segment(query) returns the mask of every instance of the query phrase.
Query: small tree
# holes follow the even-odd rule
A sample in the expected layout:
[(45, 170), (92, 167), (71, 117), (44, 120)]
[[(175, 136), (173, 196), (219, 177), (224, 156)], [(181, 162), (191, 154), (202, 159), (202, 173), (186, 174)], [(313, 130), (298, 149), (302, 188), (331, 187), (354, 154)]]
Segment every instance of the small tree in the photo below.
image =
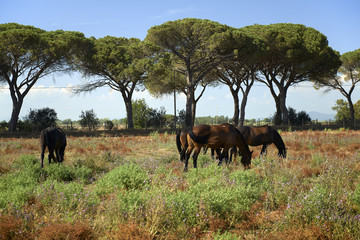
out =
[(5, 121), (1, 121), (0, 124), (0, 130), (6, 130), (8, 126), (8, 123), (4, 120)]
[[(336, 111), (335, 120), (338, 122), (346, 122), (351, 121), (351, 115), (349, 105), (350, 104), (342, 99), (338, 99), (336, 102), (336, 104), (333, 108), (332, 106), (332, 110)], [(354, 112), (355, 120), (359, 120), (360, 118), (360, 100), (353, 105), (354, 109)]]
[(105, 129), (108, 130), (112, 130), (114, 127), (114, 123), (110, 120), (105, 120), (104, 125)]
[(139, 99), (132, 102), (133, 110), (133, 115), (134, 125), (141, 128), (146, 128), (147, 126), (147, 122), (149, 121), (150, 117), (150, 113), (151, 109), (148, 106), (145, 101), (145, 99)]
[(161, 107), (160, 110), (152, 109), (151, 110), (149, 113), (150, 117), (149, 122), (149, 126), (151, 127), (162, 128), (166, 122), (166, 111), (164, 107)]
[(51, 109), (47, 107), (46, 108), (31, 110), (33, 109), (30, 109), (29, 114), (24, 117), (24, 120), (25, 124), (35, 130), (40, 130), (45, 128), (47, 127), (54, 126), (58, 125), (56, 123), (57, 119), (58, 121), (57, 114), (54, 109)]
[(100, 122), (93, 110), (90, 110), (86, 111), (82, 111), (79, 122), (82, 127), (83, 128), (84, 128), (88, 127), (89, 131), (94, 130), (99, 126)]
[(304, 125), (312, 121), (310, 117), (305, 111), (301, 111), (297, 113), (296, 110), (290, 107), (288, 109), (288, 118), (290, 122), (291, 125), (295, 125), (297, 126)]
[(72, 120), (70, 119), (66, 119), (62, 121), (62, 124), (64, 124), (68, 127), (66, 128), (69, 128), (69, 124), (72, 129)]
[[(317, 80), (315, 86), (317, 89), (321, 87), (327, 87), (326, 92), (334, 89), (340, 91), (341, 94), (347, 99), (348, 103), (350, 118), (349, 117), (350, 122), (350, 126), (356, 128), (355, 115), (355, 109), (352, 98), (352, 94), (354, 91), (356, 86), (360, 81), (360, 49), (350, 52), (345, 53), (341, 55), (340, 59), (342, 63), (341, 67), (339, 67), (338, 71), (338, 75), (334, 75), (330, 78), (322, 79)], [(347, 87), (347, 83), (349, 86)]]

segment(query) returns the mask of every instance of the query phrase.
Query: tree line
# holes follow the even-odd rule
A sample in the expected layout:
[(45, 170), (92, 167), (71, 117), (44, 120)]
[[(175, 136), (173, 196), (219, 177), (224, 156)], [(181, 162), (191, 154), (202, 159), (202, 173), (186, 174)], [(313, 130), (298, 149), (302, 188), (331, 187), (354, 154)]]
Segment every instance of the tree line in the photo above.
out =
[[(74, 92), (81, 93), (95, 90), (99, 87), (106, 86), (121, 93), (124, 101), (127, 115), (127, 128), (134, 128), (132, 94), (136, 91), (147, 89), (154, 96), (183, 92), (186, 96), (185, 126), (194, 126), (196, 105), (207, 87), (224, 84), (228, 86), (234, 100), (234, 114), (231, 121), (236, 125), (243, 125), (248, 94), (255, 81), (262, 83), (268, 87), (276, 104), (276, 124), (289, 124), (289, 113), (286, 103), (287, 92), (290, 87), (305, 81), (311, 81), (317, 89), (324, 87), (328, 90), (337, 89), (346, 99), (349, 107), (351, 120), (355, 125), (355, 111), (351, 96), (356, 85), (359, 81), (360, 49), (341, 55), (329, 46), (326, 36), (314, 29), (300, 24), (281, 23), (266, 25), (253, 25), (240, 28), (236, 28), (205, 19), (186, 18), (167, 22), (150, 28), (145, 39), (129, 38), (109, 36), (97, 39), (93, 37), (86, 38), (83, 33), (71, 31), (46, 31), (35, 27), (12, 23), (0, 24), (0, 84), (8, 84), (13, 105), (9, 127), (9, 131), (15, 131), (24, 99), (27, 94), (39, 79), (56, 72), (65, 73), (73, 71), (80, 71), (87, 83), (79, 86)], [(200, 95), (194, 95), (198, 88)], [(345, 84), (350, 84), (350, 88), (346, 89)]]

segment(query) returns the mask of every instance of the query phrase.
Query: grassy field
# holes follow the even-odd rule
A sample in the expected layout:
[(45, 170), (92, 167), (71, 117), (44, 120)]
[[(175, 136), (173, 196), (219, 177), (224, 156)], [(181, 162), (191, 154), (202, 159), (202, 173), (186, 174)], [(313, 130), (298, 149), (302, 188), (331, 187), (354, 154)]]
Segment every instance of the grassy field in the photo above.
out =
[(269, 146), (267, 157), (259, 157), (261, 147), (249, 147), (254, 150), (251, 169), (244, 171), (239, 159), (228, 166), (219, 166), (207, 155), (199, 155), (198, 169), (193, 169), (190, 162), (189, 172), (184, 173), (175, 144), (175, 135), (170, 133), (161, 134), (154, 132), (145, 136), (127, 136), (115, 137), (104, 134), (99, 137), (82, 137), (68, 136), (68, 144), (63, 165), (45, 163), (44, 169), (40, 167), (40, 150), (38, 138), (0, 138), (0, 239), (227, 239), (360, 239), (360, 131), (333, 130), (329, 131), (314, 131), (280, 132), (288, 150), (287, 159), (278, 158), (275, 145)]

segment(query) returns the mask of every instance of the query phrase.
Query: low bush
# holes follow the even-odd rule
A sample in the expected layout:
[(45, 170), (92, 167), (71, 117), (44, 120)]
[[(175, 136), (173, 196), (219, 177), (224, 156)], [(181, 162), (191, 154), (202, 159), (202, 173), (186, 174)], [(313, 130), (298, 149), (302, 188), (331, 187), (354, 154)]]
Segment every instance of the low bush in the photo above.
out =
[[(34, 193), (37, 200), (39, 202), (44, 206), (51, 207), (49, 208), (55, 207), (56, 211), (55, 212), (62, 215), (67, 214), (70, 216), (73, 214), (76, 214), (76, 210), (81, 209), (85, 209), (88, 211), (100, 202), (94, 194), (87, 190), (84, 184), (76, 182), (59, 182), (55, 180), (48, 180), (35, 189)], [(83, 211), (82, 214), (86, 214)]]
[(24, 204), (32, 197), (34, 189), (38, 186), (39, 181), (44, 180), (44, 173), (38, 161), (35, 157), (29, 156), (22, 156), (14, 163), (13, 168), (14, 171), (11, 171), (0, 178), (0, 209), (5, 207), (10, 203), (15, 206), (20, 206)]
[(46, 175), (46, 179), (59, 181), (64, 182), (69, 182), (75, 180), (85, 181), (85, 182), (89, 180), (89, 179), (92, 175), (93, 170), (85, 166), (74, 167), (66, 166), (68, 165), (59, 164), (53, 163), (55, 164), (51, 164), (45, 168)]
[(139, 166), (135, 164), (126, 164), (118, 167), (112, 170), (102, 177), (98, 181), (96, 185), (96, 193), (101, 196), (109, 193), (113, 192), (118, 189), (132, 190), (137, 189), (141, 189), (149, 183), (148, 177), (146, 172)]

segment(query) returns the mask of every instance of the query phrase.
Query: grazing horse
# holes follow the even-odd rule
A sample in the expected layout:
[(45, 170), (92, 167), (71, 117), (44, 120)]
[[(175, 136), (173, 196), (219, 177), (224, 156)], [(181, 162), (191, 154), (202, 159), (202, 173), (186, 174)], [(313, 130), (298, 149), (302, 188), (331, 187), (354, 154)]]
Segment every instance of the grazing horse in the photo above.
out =
[(238, 128), (244, 137), (244, 138), (246, 142), (249, 146), (257, 146), (262, 145), (262, 147), (260, 155), (266, 155), (267, 146), (273, 143), (274, 143), (278, 150), (278, 155), (286, 159), (286, 155), (287, 151), (284, 143), (278, 131), (267, 125), (263, 126), (255, 127), (246, 126), (240, 127)]
[[(188, 134), (186, 130), (182, 130), (178, 132), (176, 136), (176, 142), (178, 151), (180, 155), (180, 160), (182, 163), (185, 159), (185, 154), (188, 147), (188, 143), (187, 136)], [(214, 149), (211, 149), (211, 155), (213, 159), (214, 157)], [(206, 154), (208, 147), (204, 147), (204, 154)]]
[[(43, 167), (44, 152), (47, 146), (49, 153), (48, 157), (49, 161), (49, 165), (51, 162), (51, 157), (56, 162), (62, 162), (64, 158), (65, 148), (67, 143), (65, 133), (59, 128), (49, 127), (41, 131), (40, 137), (41, 153), (41, 167)], [(54, 155), (54, 151), (55, 151), (56, 157), (56, 159)]]
[[(231, 147), (236, 146), (239, 148), (242, 153), (242, 159), (241, 161), (245, 168), (249, 168), (251, 163), (251, 153), (248, 146), (245, 141), (240, 131), (230, 124), (222, 124), (220, 125), (198, 125), (188, 129), (188, 147), (186, 152), (185, 161), (185, 166), (184, 171), (187, 171), (188, 167), (188, 161), (192, 152), (195, 148), (195, 151), (193, 157), (193, 162), (194, 168), (197, 168), (197, 158), (200, 151), (201, 147), (206, 146), (212, 149), (216, 149), (216, 151), (220, 157), (219, 166), (222, 162), (223, 157), (225, 157), (226, 163), (228, 158), (228, 152)], [(220, 148), (224, 148), (222, 154), (220, 152)]]

